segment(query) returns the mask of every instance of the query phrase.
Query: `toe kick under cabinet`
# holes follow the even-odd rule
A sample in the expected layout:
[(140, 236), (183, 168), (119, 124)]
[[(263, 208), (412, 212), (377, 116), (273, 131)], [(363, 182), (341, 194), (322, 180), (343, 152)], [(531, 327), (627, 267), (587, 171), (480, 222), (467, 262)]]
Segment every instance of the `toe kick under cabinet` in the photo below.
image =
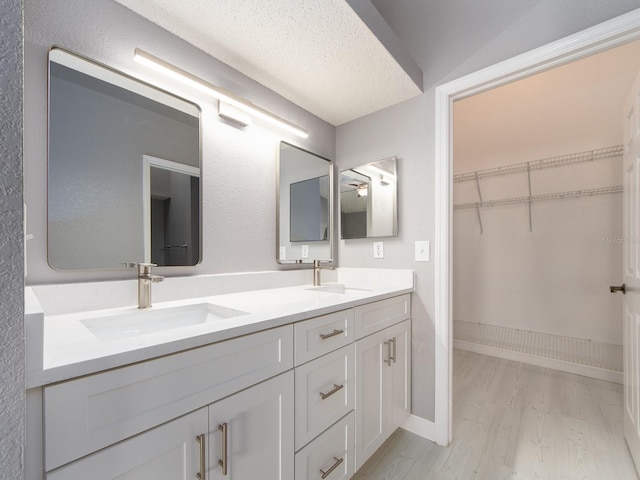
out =
[(410, 410), (410, 294), (405, 294), (242, 337), (43, 387), (44, 476), (48, 480), (128, 480), (225, 479), (235, 480), (347, 480), (406, 418)]

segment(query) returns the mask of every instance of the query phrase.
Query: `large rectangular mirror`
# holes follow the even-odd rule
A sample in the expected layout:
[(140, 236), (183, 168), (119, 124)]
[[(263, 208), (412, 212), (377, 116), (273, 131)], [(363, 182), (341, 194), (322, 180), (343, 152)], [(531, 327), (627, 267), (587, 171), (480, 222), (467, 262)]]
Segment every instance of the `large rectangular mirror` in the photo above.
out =
[(397, 174), (396, 157), (391, 157), (383, 160), (355, 167), (341, 172), (340, 178), (341, 239), (347, 239), (398, 236), (397, 215)]
[(311, 263), (315, 260), (328, 261), (333, 260), (332, 239), (333, 211), (333, 163), (329, 160), (282, 141), (279, 146), (278, 164), (277, 209), (277, 259), (279, 263)]
[(48, 262), (54, 268), (62, 270), (124, 268), (135, 262), (152, 262), (161, 266), (198, 264), (201, 257), (201, 151), (200, 110), (198, 106), (105, 66), (55, 47), (49, 53), (48, 228)]

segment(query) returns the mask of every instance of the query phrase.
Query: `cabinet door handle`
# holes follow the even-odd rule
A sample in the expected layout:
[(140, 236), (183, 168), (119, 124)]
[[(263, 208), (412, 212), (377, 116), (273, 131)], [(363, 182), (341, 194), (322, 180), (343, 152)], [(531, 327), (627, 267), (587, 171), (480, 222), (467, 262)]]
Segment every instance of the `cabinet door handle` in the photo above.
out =
[(392, 355), (390, 355), (390, 360), (392, 360), (394, 364), (397, 362), (397, 352), (396, 339), (395, 337), (389, 340), (389, 341), (392, 345)]
[(319, 334), (320, 338), (323, 340), (333, 337), (340, 334), (344, 333), (344, 330), (343, 329), (337, 330), (339, 329), (334, 329), (333, 332), (332, 332), (328, 334)]
[(222, 475), (226, 476), (228, 472), (227, 451), (228, 446), (227, 441), (227, 423), (223, 423), (218, 425), (218, 429), (222, 434), (222, 459), (218, 460), (218, 464), (222, 469)]
[(391, 366), (391, 342), (389, 341), (385, 341), (384, 344), (385, 345), (387, 346), (387, 358), (382, 361), (390, 366)]
[(206, 480), (206, 465), (205, 461), (206, 457), (206, 438), (205, 434), (201, 434), (195, 437), (197, 442), (198, 442), (199, 446), (200, 461), (199, 464), (199, 471), (196, 475), (197, 480)]
[(324, 479), (332, 473), (344, 460), (341, 456), (341, 458), (333, 457), (335, 461), (335, 462), (328, 470), (324, 471), (321, 468), (320, 470), (321, 476), (322, 474), (321, 478)]
[(319, 393), (321, 397), (322, 400), (326, 399), (340, 390), (344, 388), (343, 384), (340, 385), (334, 384), (333, 389), (326, 393), (320, 392)]

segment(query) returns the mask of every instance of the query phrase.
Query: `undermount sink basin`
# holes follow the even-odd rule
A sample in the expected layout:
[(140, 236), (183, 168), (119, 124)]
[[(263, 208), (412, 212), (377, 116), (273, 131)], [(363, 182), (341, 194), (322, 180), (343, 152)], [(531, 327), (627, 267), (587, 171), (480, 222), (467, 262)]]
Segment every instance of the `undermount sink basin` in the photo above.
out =
[(325, 285), (306, 289), (308, 290), (328, 293), (345, 294), (354, 294), (371, 291), (368, 289), (348, 287), (344, 285), (340, 284), (333, 284), (331, 285)]
[(175, 329), (248, 314), (249, 313), (213, 304), (203, 303), (178, 307), (154, 309), (155, 308), (137, 310), (130, 312), (119, 314), (103, 316), (82, 320), (81, 323), (97, 338), (104, 341), (126, 338)]

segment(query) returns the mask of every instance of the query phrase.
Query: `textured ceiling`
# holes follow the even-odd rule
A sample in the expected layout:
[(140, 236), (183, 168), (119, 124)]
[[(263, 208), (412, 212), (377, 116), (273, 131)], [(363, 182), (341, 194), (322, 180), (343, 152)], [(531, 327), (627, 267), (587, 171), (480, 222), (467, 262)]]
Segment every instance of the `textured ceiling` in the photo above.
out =
[[(278, 93), (289, 100), (334, 125), (339, 125), (386, 107), (396, 104), (421, 93), (421, 79), (416, 85), (416, 70), (407, 74), (405, 59), (392, 55), (379, 38), (345, 0), (190, 0), (186, 9), (185, 3), (172, 0), (115, 0), (123, 5)], [(358, 0), (352, 3), (367, 7), (363, 1)]]

